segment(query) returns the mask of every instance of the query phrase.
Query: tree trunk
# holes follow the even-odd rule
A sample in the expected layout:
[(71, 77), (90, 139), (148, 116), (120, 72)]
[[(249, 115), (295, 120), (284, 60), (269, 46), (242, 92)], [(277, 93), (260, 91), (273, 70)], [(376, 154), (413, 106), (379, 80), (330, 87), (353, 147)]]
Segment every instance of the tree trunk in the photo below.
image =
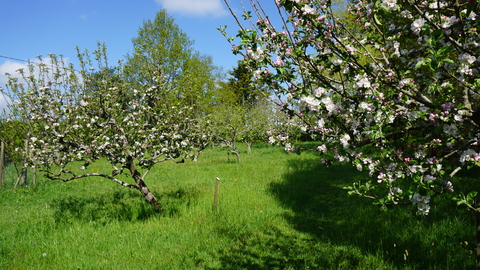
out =
[(199, 155), (206, 149), (207, 145), (200, 147), (197, 149), (197, 154), (196, 152), (193, 156), (193, 161), (196, 162), (197, 162), (198, 158)]
[(247, 149), (247, 154), (250, 154), (251, 152), (251, 148), (252, 142), (245, 142)]
[(147, 202), (152, 205), (155, 209), (159, 211), (163, 211), (163, 209), (154, 195), (151, 193), (143, 179), (143, 178), (140, 173), (136, 168), (132, 160), (131, 159), (128, 163), (128, 168), (130, 171), (132, 176), (136, 183), (136, 187), (142, 194)]
[(235, 154), (237, 158), (237, 162), (240, 163), (241, 163), (241, 159), (238, 148), (235, 146), (232, 147), (233, 151), (230, 151)]

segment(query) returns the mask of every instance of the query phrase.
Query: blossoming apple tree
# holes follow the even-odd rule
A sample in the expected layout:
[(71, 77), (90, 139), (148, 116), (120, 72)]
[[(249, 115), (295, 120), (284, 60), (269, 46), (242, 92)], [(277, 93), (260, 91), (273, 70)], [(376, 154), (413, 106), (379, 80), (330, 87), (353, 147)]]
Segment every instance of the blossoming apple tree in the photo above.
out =
[[(350, 163), (360, 170), (368, 171), (372, 179), (364, 183), (355, 183), (349, 188), (351, 193), (374, 199), (383, 206), (405, 203), (413, 204), (421, 215), (429, 214), (431, 197), (447, 192), (453, 192), (453, 177), (460, 169), (480, 164), (478, 144), (480, 133), (480, 78), (480, 39), (478, 28), (479, 1), (471, 0), (439, 1), (387, 0), (352, 1), (347, 10), (354, 21), (354, 27), (338, 18), (329, 0), (275, 0), (279, 16), (268, 16), (259, 2), (251, 0), (255, 20), (251, 12), (245, 12), (245, 23), (235, 16), (239, 27), (239, 43), (235, 44), (235, 38), (226, 37), (232, 43), (234, 53), (242, 54), (258, 80), (267, 85), (283, 100), (284, 110), (309, 120), (308, 130), (324, 142), (318, 150), (324, 152), (331, 151), (337, 160)], [(459, 200), (474, 209), (473, 203), (465, 198), (474, 198), (475, 192), (466, 197), (458, 196)]]
[[(160, 210), (161, 206), (146, 184), (145, 179), (151, 168), (157, 163), (168, 160), (180, 162), (193, 147), (192, 141), (199, 141), (189, 129), (196, 124), (191, 114), (191, 108), (176, 103), (170, 98), (164, 78), (157, 68), (148, 69), (144, 68), (143, 75), (151, 77), (148, 84), (134, 84), (122, 79), (122, 65), (108, 72), (98, 72), (109, 68), (107, 61), (105, 46), (100, 46), (94, 53), (99, 65), (94, 67), (87, 53), (79, 53), (81, 71), (75, 71), (72, 66), (65, 66), (61, 57), (50, 55), (48, 60), (38, 57), (39, 65), (29, 65), (29, 70), (18, 70), (25, 82), (11, 78), (8, 84), (16, 110), (29, 127), (29, 163), (39, 168), (48, 179), (67, 181), (87, 177), (104, 177), (127, 188), (137, 189), (151, 205)], [(111, 173), (98, 173), (87, 170), (89, 165), (104, 157), (111, 165)], [(125, 93), (128, 93), (128, 101), (125, 105)]]

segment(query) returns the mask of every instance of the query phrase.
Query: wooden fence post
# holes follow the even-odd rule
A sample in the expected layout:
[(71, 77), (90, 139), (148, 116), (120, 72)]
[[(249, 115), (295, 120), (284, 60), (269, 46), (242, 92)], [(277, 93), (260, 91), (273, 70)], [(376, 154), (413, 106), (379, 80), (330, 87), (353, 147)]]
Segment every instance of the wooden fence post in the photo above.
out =
[(217, 210), (218, 206), (218, 198), (219, 188), (220, 180), (217, 176), (216, 178), (216, 181), (214, 195), (214, 200), (212, 209), (215, 211)]
[(22, 168), (20, 178), (21, 176), (21, 185), (25, 186), (28, 184), (27, 177), (28, 168), (26, 164), (27, 164), (28, 152), (28, 139), (25, 139), (24, 142), (24, 154), (22, 162)]

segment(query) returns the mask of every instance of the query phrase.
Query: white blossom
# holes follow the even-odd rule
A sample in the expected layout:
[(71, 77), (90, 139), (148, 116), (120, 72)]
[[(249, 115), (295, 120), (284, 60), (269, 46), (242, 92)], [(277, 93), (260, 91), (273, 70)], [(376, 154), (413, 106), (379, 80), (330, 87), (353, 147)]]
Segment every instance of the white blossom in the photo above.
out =
[(454, 24), (460, 20), (455, 16), (451, 16), (453, 17), (446, 18), (443, 24), (442, 25), (443, 28), (448, 28), (452, 26)]
[(351, 138), (348, 134), (344, 134), (341, 138), (340, 141), (345, 149), (346, 148), (349, 146), (349, 141)]
[(475, 62), (475, 57), (467, 53), (462, 53), (464, 54), (459, 55), (459, 59), (461, 64), (464, 65), (469, 65)]
[(259, 79), (261, 78), (262, 70), (256, 70), (253, 72), (253, 76), (255, 79)]
[(325, 144), (324, 144), (320, 146), (319, 145), (317, 149), (319, 152), (326, 153), (327, 152), (327, 148)]
[(457, 134), (458, 130), (455, 124), (451, 124), (449, 125), (445, 125), (443, 129), (446, 135), (451, 136), (453, 136)]
[(422, 18), (418, 18), (420, 19), (416, 19), (411, 25), (411, 28), (413, 32), (413, 33), (418, 34), (420, 33), (421, 29), (424, 25), (426, 21), (426, 20)]
[(305, 96), (307, 97), (302, 97), (299, 101), (299, 105), (303, 108), (307, 108), (311, 111), (318, 111), (320, 107), (320, 101), (315, 98), (311, 96)]
[(363, 75), (358, 74), (360, 75), (356, 75), (354, 79), (355, 79), (356, 82), (355, 85), (357, 88), (361, 88), (362, 87), (367, 88), (371, 87), (371, 84), (366, 74), (361, 74)]
[(333, 113), (336, 107), (332, 100), (330, 99), (332, 98), (327, 97), (325, 99), (324, 97), (321, 101), (326, 107), (326, 108), (329, 113)]
[(395, 10), (397, 9), (396, 4), (397, 0), (383, 0), (381, 4), (381, 6), (389, 10)]

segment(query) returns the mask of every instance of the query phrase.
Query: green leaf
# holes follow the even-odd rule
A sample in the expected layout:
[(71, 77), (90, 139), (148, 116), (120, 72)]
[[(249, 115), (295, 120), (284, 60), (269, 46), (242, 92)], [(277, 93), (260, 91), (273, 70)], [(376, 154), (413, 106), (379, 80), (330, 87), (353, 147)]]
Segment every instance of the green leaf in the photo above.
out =
[(381, 21), (380, 20), (377, 15), (378, 14), (374, 14), (374, 20), (377, 25), (382, 25)]
[(438, 61), (434, 59), (432, 59), (429, 64), (429, 68), (433, 71), (434, 71), (434, 72), (438, 70)]
[(439, 58), (441, 58), (445, 56), (454, 49), (452, 46), (446, 46), (441, 48), (436, 52), (435, 56)]
[(425, 65), (429, 64), (432, 60), (433, 59), (428, 58), (424, 58), (422, 59), (418, 62), (417, 63), (415, 66), (415, 69), (418, 69)]
[(474, 198), (476, 197), (478, 192), (474, 191), (473, 191), (469, 193), (468, 193), (466, 197), (467, 203), (468, 201), (473, 202)]
[(435, 40), (435, 42), (439, 42), (443, 37), (444, 35), (444, 31), (442, 29), (439, 29), (435, 30), (432, 34), (432, 36)]
[(451, 64), (454, 64), (454, 61), (448, 58), (444, 58), (446, 59), (442, 59), (443, 62)]

